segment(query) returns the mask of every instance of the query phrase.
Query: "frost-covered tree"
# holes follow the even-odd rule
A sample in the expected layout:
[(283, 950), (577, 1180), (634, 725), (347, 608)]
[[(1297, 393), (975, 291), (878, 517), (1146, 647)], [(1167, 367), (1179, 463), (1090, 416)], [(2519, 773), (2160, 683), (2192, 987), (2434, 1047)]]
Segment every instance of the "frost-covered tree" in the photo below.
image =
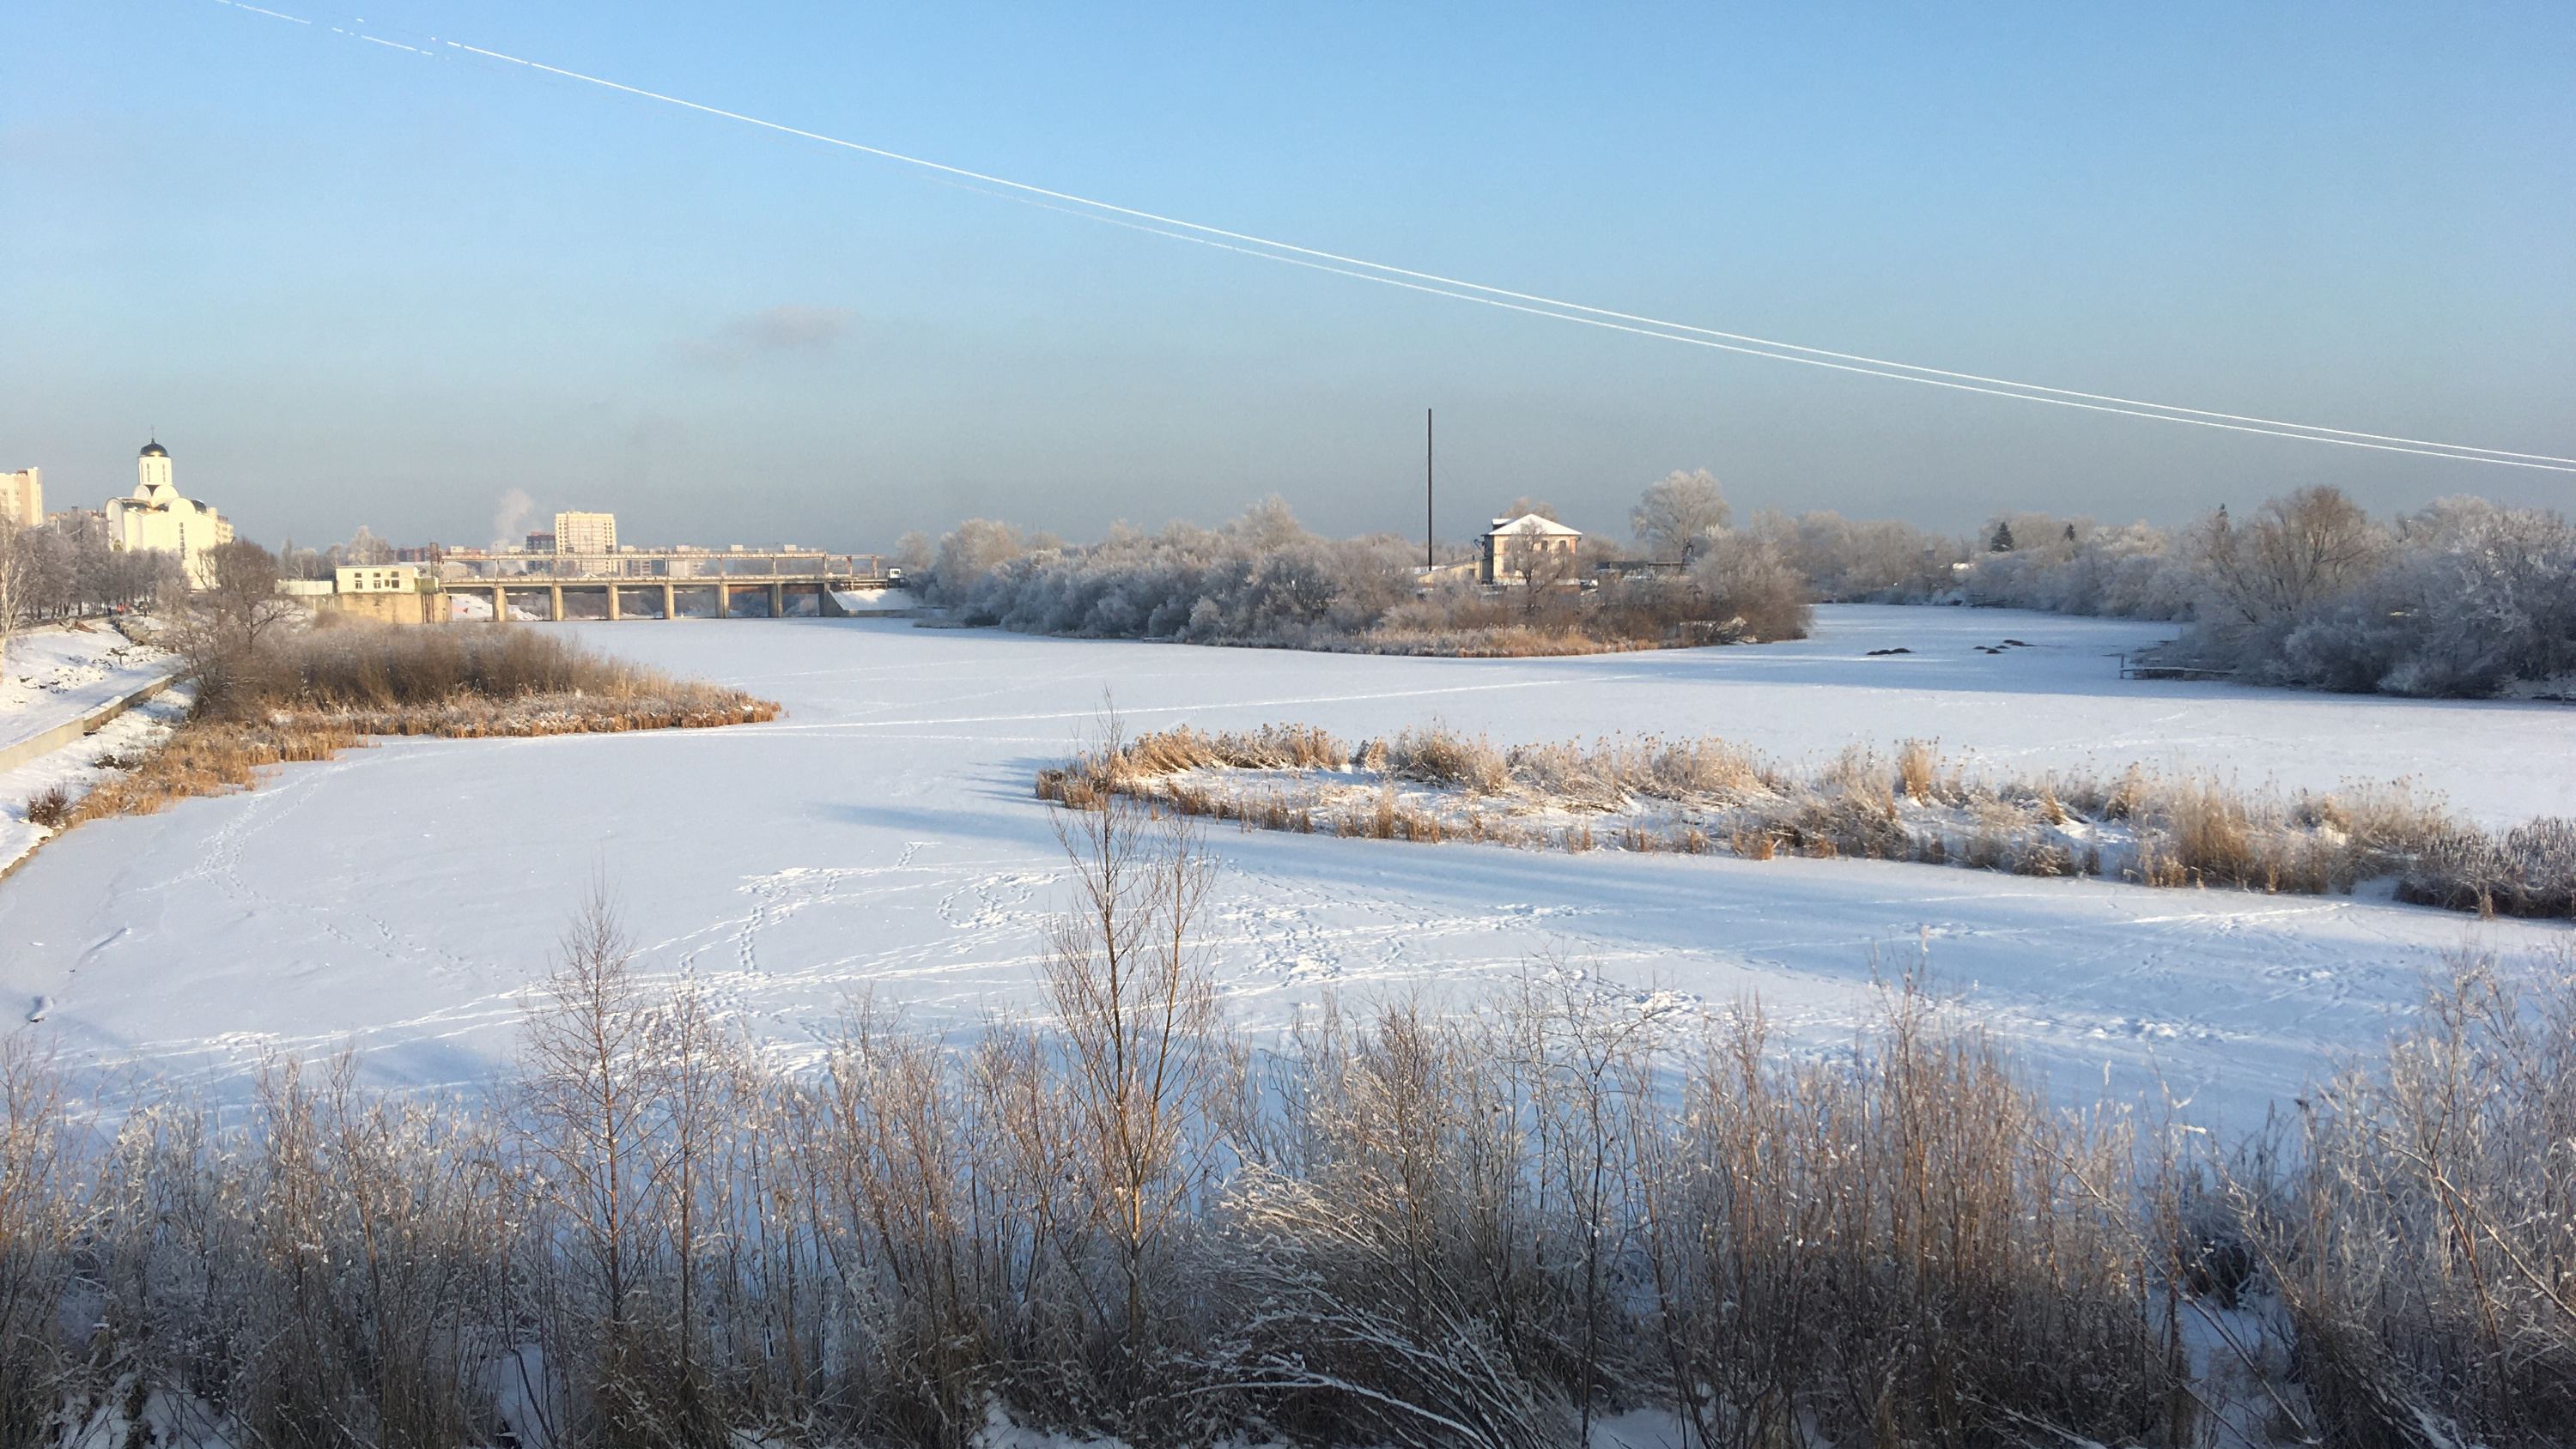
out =
[(2553, 511), (2501, 509), (2480, 500), (2446, 500), (2427, 512), (2399, 522), (2396, 560), (2360, 586), (2300, 610), (2272, 653), (2248, 657), (2259, 677), (2326, 688), (2416, 695), (2481, 696), (2496, 694), (2518, 680), (2544, 680), (2576, 672), (2576, 533)]
[(371, 566), (393, 562), (393, 550), (389, 542), (373, 534), (363, 523), (355, 531), (351, 538), (324, 551), (325, 568), (321, 576), (328, 576), (331, 569), (344, 566)]
[(32, 551), (22, 546), (20, 536), (28, 531), (10, 521), (0, 520), (0, 669), (5, 669), (8, 646), (19, 626), (27, 604), (27, 585), (34, 578)]
[(1737, 531), (1712, 535), (1691, 570), (1691, 579), (1710, 601), (1709, 613), (1716, 621), (1733, 625), (1747, 640), (1803, 638), (1812, 624), (1808, 582), (1771, 538)]
[(1762, 510), (1743, 529), (1773, 541), (1786, 562), (1806, 578), (1815, 597), (1825, 601), (1927, 602), (1954, 588), (1954, 564), (1969, 557), (1966, 545), (1958, 539), (1936, 535), (1897, 520), (1848, 520), (1831, 511), (1813, 511), (1792, 517), (1777, 510)]
[(1731, 520), (1731, 508), (1718, 481), (1705, 468), (1688, 472), (1675, 471), (1646, 489), (1631, 514), (1632, 527), (1639, 544), (1654, 559), (1680, 562), (1691, 556), (1706, 535), (1722, 530)]
[(995, 569), (1029, 552), (1031, 540), (1009, 524), (983, 519), (968, 519), (940, 541), (932, 573), (935, 594), (945, 599), (966, 594)]
[(2289, 617), (2308, 606), (2360, 584), (2386, 562), (2391, 538), (2357, 504), (2333, 487), (2313, 486), (2267, 501), (2250, 524), (2236, 525), (2222, 508), (2198, 530), (2198, 549), (2227, 621), (2259, 628)]
[(2190, 614), (2197, 574), (2192, 562), (2174, 549), (2171, 534), (2143, 522), (2105, 528), (2083, 518), (2061, 521), (2045, 513), (2015, 513), (1998, 522), (2025, 545), (2005, 553), (1980, 552), (1957, 577), (1958, 596), (1971, 604), (2038, 609), (2064, 613), (2150, 618), (2181, 618)]
[(930, 581), (936, 566), (937, 555), (933, 544), (926, 533), (917, 530), (906, 533), (899, 539), (893, 562), (894, 567), (901, 570), (907, 580), (919, 584)]

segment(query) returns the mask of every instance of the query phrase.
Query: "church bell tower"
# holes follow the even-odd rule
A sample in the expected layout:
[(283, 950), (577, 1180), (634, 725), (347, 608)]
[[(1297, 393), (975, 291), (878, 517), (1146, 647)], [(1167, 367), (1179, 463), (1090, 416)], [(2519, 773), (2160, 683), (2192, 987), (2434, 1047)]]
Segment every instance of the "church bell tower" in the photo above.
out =
[(139, 481), (143, 492), (137, 496), (148, 496), (148, 491), (155, 487), (172, 488), (172, 465), (166, 450), (154, 440), (149, 442), (141, 452), (138, 462)]

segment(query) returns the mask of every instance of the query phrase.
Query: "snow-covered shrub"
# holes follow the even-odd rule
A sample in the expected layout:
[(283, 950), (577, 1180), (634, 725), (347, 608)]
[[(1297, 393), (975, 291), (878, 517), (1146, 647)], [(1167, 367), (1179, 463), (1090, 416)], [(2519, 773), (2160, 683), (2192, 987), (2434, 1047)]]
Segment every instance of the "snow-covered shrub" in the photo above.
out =
[(2283, 1184), (2239, 1183), (2237, 1200), (2268, 1291), (2277, 1294), (2294, 1332), (2299, 1373), (2321, 1442), (2368, 1445), (2477, 1444), (2532, 1449), (2576, 1442), (2576, 1318), (2565, 1287), (2576, 1271), (2576, 1152), (2576, 995), (2562, 971), (2518, 985), (2490, 959), (2463, 957), (2374, 1061), (2354, 1064), (2302, 1100), (2303, 1158)]
[(1805, 638), (1812, 625), (1809, 585), (1773, 539), (1758, 534), (1729, 532), (1710, 536), (1690, 570), (1690, 580), (1707, 599), (1707, 618), (1752, 640)]
[(2452, 832), (2424, 854), (2401, 879), (2397, 895), (2404, 900), (2491, 915), (2554, 917), (2576, 916), (2576, 822), (2558, 817), (2541, 817), (2507, 830), (2501, 837), (2471, 832)]
[(29, 798), (24, 805), (24, 817), (28, 823), (46, 829), (59, 829), (71, 822), (73, 802), (65, 787), (57, 784)]
[(2464, 910), (2558, 916), (2576, 914), (2576, 827), (2550, 818), (2491, 835), (2403, 782), (2347, 781), (2331, 794), (2247, 790), (2207, 775), (2158, 773), (2134, 764), (2113, 778), (2084, 773), (2014, 774), (1969, 770), (1924, 740), (1903, 741), (1892, 758), (1855, 744), (1819, 771), (1786, 767), (1721, 739), (1644, 737), (1497, 746), (1434, 723), (1365, 744), (1345, 761), (1339, 742), (1312, 727), (1271, 725), (1251, 735), (1208, 736), (1185, 726), (1136, 738), (1111, 757), (1083, 757), (1037, 777), (1037, 795), (1083, 810), (1114, 794), (1167, 804), (1183, 815), (1242, 821), (1248, 827), (1433, 842), (1449, 839), (1542, 848), (1593, 848), (1592, 816), (1621, 850), (1707, 852), (1717, 840), (1747, 860), (1786, 854), (1947, 864), (2037, 876), (2096, 874), (2164, 888), (2227, 887), (2277, 893), (2352, 893), (2363, 881), (2399, 877), (2402, 898)]
[(2478, 499), (2449, 499), (2383, 528), (2308, 492), (2270, 503), (2255, 524), (2240, 529), (2214, 518), (2201, 532), (2216, 603), (2174, 650), (2178, 660), (2232, 669), (2249, 681), (2350, 691), (2460, 697), (2490, 696), (2520, 681), (2544, 681), (2576, 669), (2576, 531), (2552, 511), (2502, 508)]
[(1926, 533), (1910, 524), (1891, 520), (1847, 520), (1832, 511), (1813, 511), (1792, 517), (1776, 510), (1764, 510), (1741, 530), (1773, 542), (1790, 566), (1807, 580), (1813, 598), (1831, 602), (1929, 602), (1953, 588), (1954, 564), (1966, 558), (1966, 549), (1958, 540)]
[(2086, 519), (2059, 520), (2045, 514), (2013, 514), (2006, 518), (2017, 546), (2009, 550), (1976, 552), (1956, 575), (1959, 596), (1970, 604), (2036, 609), (2071, 614), (2166, 619), (2188, 617), (2194, 601), (2194, 565), (2175, 549), (2170, 534), (2142, 522), (2103, 528)]

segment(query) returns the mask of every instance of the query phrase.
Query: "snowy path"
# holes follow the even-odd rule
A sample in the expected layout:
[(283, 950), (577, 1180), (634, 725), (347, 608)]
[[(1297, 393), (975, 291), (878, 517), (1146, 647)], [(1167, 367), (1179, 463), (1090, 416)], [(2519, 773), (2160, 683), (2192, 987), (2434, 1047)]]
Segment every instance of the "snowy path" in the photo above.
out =
[[(1059, 758), (1110, 686), (1132, 728), (1307, 721), (1355, 740), (1435, 717), (1509, 741), (1634, 732), (1720, 733), (1776, 754), (1824, 757), (1848, 742), (1921, 736), (2013, 766), (2202, 765), (2295, 788), (2409, 774), (2490, 822), (2576, 809), (2576, 708), (2528, 704), (2439, 704), (2118, 681), (2113, 653), (2165, 636), (2163, 627), (1982, 611), (1837, 608), (1805, 644), (1559, 660), (1441, 661), (1048, 640), (873, 620), (685, 622), (575, 626), (620, 654), (750, 687), (789, 706), (779, 723), (719, 730), (494, 741), (396, 741), (284, 772), (255, 792), (77, 829), (0, 887), (0, 1005), (13, 1025), (38, 995), (73, 1055), (231, 1079), (263, 1049), (361, 1046), (377, 1079), (422, 1085), (481, 1081), (507, 1053), (518, 1001), (588, 876), (605, 869), (655, 972), (689, 972), (786, 1053), (805, 1053), (852, 990), (865, 988), (925, 1026), (969, 1028), (987, 1008), (1027, 1004), (1061, 861), (1030, 773)], [(1943, 983), (1966, 994), (2059, 1081), (2153, 1082), (2241, 1115), (2294, 1088), (2334, 1050), (2368, 1043), (2442, 953), (2475, 939), (2524, 956), (2568, 940), (2565, 925), (2495, 924), (2382, 902), (2172, 891), (1875, 863), (1553, 854), (1233, 832), (1211, 836), (1224, 861), (1221, 960), (1236, 1019), (1265, 1030), (1329, 992), (1468, 988), (1550, 951), (1623, 987), (1676, 989), (1715, 1003), (1758, 992), (1792, 1045), (1825, 1050), (1845, 1041), (1877, 959), (1900, 966), (1923, 942)], [(2035, 647), (1981, 654), (2007, 636)]]
[(103, 622), (91, 622), (84, 630), (54, 625), (13, 635), (7, 642), (5, 669), (0, 669), (0, 750), (74, 720), (175, 671), (179, 661), (164, 650), (132, 644)]

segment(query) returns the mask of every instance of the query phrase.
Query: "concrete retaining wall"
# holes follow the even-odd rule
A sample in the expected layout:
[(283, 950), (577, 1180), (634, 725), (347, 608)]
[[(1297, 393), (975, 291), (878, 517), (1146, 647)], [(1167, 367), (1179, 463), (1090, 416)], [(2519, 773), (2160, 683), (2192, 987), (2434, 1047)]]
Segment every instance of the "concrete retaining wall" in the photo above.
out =
[(96, 731), (137, 703), (155, 697), (172, 683), (176, 676), (166, 675), (122, 697), (96, 707), (82, 715), (19, 742), (0, 748), (0, 771), (11, 769), (78, 740)]

